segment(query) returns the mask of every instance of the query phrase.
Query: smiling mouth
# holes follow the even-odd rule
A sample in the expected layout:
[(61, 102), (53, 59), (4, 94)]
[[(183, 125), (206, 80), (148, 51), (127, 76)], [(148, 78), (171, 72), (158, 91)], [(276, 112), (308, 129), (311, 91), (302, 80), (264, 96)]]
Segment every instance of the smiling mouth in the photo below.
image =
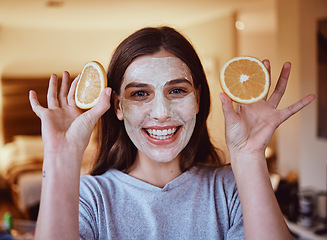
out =
[(165, 129), (164, 130), (150, 129), (145, 129), (145, 131), (150, 137), (155, 139), (162, 140), (168, 139), (174, 136), (180, 127)]

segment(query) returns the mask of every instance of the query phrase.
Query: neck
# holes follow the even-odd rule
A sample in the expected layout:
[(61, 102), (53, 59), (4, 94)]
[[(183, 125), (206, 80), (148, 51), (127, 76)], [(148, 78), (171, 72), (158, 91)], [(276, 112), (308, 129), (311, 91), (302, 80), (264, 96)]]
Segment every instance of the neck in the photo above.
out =
[(168, 162), (157, 162), (153, 160), (148, 157), (142, 152), (138, 151), (136, 159), (132, 167), (128, 173), (131, 176), (148, 183), (155, 186), (162, 188), (168, 183), (177, 177), (182, 173), (180, 169), (179, 162), (179, 156)]

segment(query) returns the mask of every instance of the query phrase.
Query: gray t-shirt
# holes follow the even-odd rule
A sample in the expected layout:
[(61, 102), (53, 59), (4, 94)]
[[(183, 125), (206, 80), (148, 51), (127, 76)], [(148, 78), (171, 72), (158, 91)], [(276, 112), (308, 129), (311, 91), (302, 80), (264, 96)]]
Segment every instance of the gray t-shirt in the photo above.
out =
[(182, 174), (162, 188), (156, 187), (112, 168), (100, 176), (81, 176), (79, 215), (80, 238), (85, 240), (100, 239), (167, 239), (171, 240), (178, 239), (244, 239), (243, 230), (243, 221), (240, 203), (234, 177), (230, 167), (211, 168), (205, 167), (195, 167)]

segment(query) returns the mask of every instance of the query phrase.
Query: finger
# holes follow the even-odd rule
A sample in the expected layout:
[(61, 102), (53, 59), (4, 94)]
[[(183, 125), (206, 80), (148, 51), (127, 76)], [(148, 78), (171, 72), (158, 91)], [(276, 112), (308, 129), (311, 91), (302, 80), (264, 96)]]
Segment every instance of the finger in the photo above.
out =
[(67, 106), (68, 103), (67, 98), (67, 97), (69, 90), (70, 75), (66, 70), (63, 74), (62, 81), (59, 93), (59, 102), (61, 106)]
[(47, 96), (48, 108), (52, 108), (59, 107), (59, 103), (57, 95), (58, 95), (57, 91), (58, 85), (58, 78), (56, 74), (52, 74), (50, 78), (48, 91)]
[(291, 67), (291, 63), (287, 62), (283, 65), (277, 84), (273, 93), (268, 101), (274, 108), (276, 108), (280, 102), (281, 99), (285, 92), (288, 80), (290, 73)]
[(283, 122), (296, 113), (305, 107), (309, 104), (315, 99), (315, 95), (311, 94), (307, 96), (294, 104), (280, 111), (281, 120), (281, 124)]
[(234, 109), (232, 100), (224, 93), (220, 93), (219, 96), (222, 103), (222, 108), (225, 119), (225, 124), (235, 124), (237, 121), (236, 116), (237, 118), (237, 115)]
[(105, 88), (101, 94), (100, 97), (99, 101), (95, 106), (78, 117), (80, 120), (75, 124), (79, 124), (78, 128), (83, 129), (93, 129), (96, 124), (101, 116), (110, 108), (110, 102), (111, 88)]
[(68, 101), (68, 105), (74, 107), (76, 106), (75, 99), (75, 92), (77, 84), (79, 80), (80, 74), (74, 79), (74, 80), (71, 85), (69, 91), (67, 99)]
[(41, 117), (41, 113), (44, 108), (41, 106), (38, 100), (36, 92), (33, 90), (32, 89), (29, 93), (29, 98), (30, 104), (34, 113), (40, 118)]
[[(270, 61), (266, 59), (262, 61), (264, 62), (263, 63), (268, 71), (269, 75), (269, 88), (270, 90), (271, 82), (271, 68)], [(265, 100), (267, 100), (268, 94), (267, 94), (264, 99)]]
[(95, 125), (98, 120), (110, 107), (110, 101), (112, 90), (111, 88), (107, 87), (102, 92), (100, 96), (99, 101), (89, 112), (93, 117), (94, 121), (96, 121), (92, 123)]
[(72, 124), (72, 128), (70, 129), (79, 129), (81, 135), (83, 135), (88, 139), (89, 139), (93, 128), (94, 128), (100, 117), (110, 108), (110, 104), (111, 88), (105, 88), (101, 93), (99, 101), (94, 107), (80, 115), (77, 118)]

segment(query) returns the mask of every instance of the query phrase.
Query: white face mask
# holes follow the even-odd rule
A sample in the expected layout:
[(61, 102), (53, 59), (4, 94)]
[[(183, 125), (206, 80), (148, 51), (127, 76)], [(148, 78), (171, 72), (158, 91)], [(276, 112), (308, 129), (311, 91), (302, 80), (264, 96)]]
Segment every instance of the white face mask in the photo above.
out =
[(119, 106), (117, 112), (117, 117), (124, 122), (127, 133), (134, 144), (142, 153), (146, 154), (149, 158), (158, 162), (169, 162), (176, 158), (185, 147), (191, 138), (194, 128), (199, 105), (190, 70), (184, 62), (178, 58), (170, 55), (165, 54), (162, 58), (155, 54), (151, 56), (143, 56), (136, 59), (132, 62), (126, 70), (121, 88), (121, 93), (119, 99)]

